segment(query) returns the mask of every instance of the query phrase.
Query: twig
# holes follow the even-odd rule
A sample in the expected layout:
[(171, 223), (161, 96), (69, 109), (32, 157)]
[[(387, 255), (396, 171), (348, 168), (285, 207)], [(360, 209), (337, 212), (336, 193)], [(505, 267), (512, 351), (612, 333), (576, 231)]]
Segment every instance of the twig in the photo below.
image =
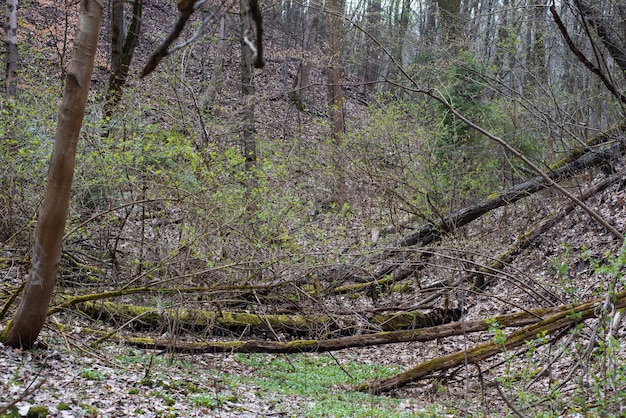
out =
[(496, 388), (499, 394), (506, 404), (511, 410), (512, 412), (520, 418), (526, 418), (526, 416), (519, 411), (510, 401), (504, 393), (497, 381), (493, 381), (492, 383)]
[(48, 380), (44, 379), (32, 387), (26, 390), (17, 398), (5, 406), (0, 408), (0, 415), (1, 415), (8, 411), (12, 408), (18, 403), (28, 398), (34, 394), (43, 384)]

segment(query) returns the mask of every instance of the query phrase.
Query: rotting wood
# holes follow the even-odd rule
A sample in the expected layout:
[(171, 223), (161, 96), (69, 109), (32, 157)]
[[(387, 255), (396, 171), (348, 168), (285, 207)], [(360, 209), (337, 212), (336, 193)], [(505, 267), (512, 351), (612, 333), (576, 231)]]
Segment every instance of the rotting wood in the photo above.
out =
[(386, 332), (381, 332), (322, 340), (297, 340), (285, 342), (255, 340), (225, 341), (210, 341), (196, 342), (182, 341), (178, 338), (166, 339), (140, 338), (127, 338), (114, 333), (111, 338), (128, 344), (146, 349), (165, 350), (172, 352), (188, 353), (211, 352), (215, 353), (220, 352), (300, 353), (305, 352), (325, 352), (341, 350), (347, 348), (372, 346), (405, 342), (424, 342), (442, 338), (488, 330), (495, 322), (502, 328), (523, 326), (537, 322), (549, 316), (559, 312), (566, 312), (572, 309), (570, 305), (551, 308), (539, 308), (528, 311), (522, 311), (481, 320), (460, 321), (427, 328)]
[[(558, 331), (589, 319), (597, 317), (606, 298), (600, 298), (593, 301), (581, 304), (566, 310), (561, 311), (533, 324), (520, 329), (509, 334), (503, 344), (492, 341), (480, 344), (473, 347), (426, 361), (404, 372), (392, 377), (355, 386), (356, 390), (373, 394), (380, 394), (406, 385), (414, 381), (425, 377), (436, 371), (441, 371), (460, 366), (466, 363), (475, 363), (524, 344), (528, 341), (534, 341), (538, 346), (547, 343), (549, 339), (538, 339), (538, 337)], [(616, 310), (626, 307), (626, 291), (616, 294), (613, 298), (613, 305)]]
[(339, 320), (328, 315), (282, 315), (260, 314), (245, 312), (211, 311), (196, 309), (174, 308), (159, 308), (126, 304), (116, 304), (112, 302), (90, 302), (83, 303), (80, 307), (81, 311), (93, 317), (100, 319), (126, 319), (141, 316), (141, 321), (146, 328), (156, 328), (163, 325), (169, 320), (175, 320), (180, 327), (187, 329), (207, 328), (240, 329), (251, 327), (266, 329), (270, 327), (275, 330), (288, 330), (305, 332), (320, 327), (330, 327), (333, 322)]
[[(485, 275), (496, 272), (506, 264), (511, 261), (525, 249), (529, 247), (536, 239), (574, 210), (578, 206), (571, 202), (545, 219), (532, 229), (520, 235), (513, 245), (503, 253), (493, 262), (489, 266), (481, 268), (481, 270), (472, 274), (467, 280), (474, 282), (474, 287), (481, 290), (487, 285), (489, 281), (485, 279)], [(604, 190), (613, 184), (619, 181), (623, 178), (623, 172), (609, 177), (583, 192), (580, 197), (581, 200), (585, 200)]]
[(445, 310), (439, 309), (426, 313), (417, 311), (377, 314), (372, 317), (369, 325), (353, 315), (344, 315), (312, 314), (308, 315), (266, 314), (247, 312), (237, 312), (220, 310), (212, 311), (197, 309), (171, 308), (160, 308), (89, 300), (80, 305), (81, 311), (94, 318), (104, 320), (127, 321), (132, 318), (141, 318), (132, 322), (136, 327), (148, 329), (162, 328), (174, 320), (179, 330), (239, 330), (246, 329), (253, 332), (278, 331), (299, 335), (306, 334), (318, 334), (320, 329), (327, 335), (352, 335), (365, 332), (382, 331), (386, 332), (404, 329), (414, 329), (430, 327), (458, 320), (461, 316), (460, 310), (456, 309)]

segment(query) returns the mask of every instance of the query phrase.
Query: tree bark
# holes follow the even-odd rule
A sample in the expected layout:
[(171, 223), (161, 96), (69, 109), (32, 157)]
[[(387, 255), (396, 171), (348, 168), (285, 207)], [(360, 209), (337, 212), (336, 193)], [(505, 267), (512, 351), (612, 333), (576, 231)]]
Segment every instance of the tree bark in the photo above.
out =
[[(601, 313), (606, 301), (602, 298), (561, 311), (529, 326), (520, 329), (508, 335), (503, 343), (492, 341), (477, 345), (469, 349), (460, 351), (426, 361), (402, 373), (392, 377), (357, 386), (356, 390), (374, 394), (380, 394), (407, 385), (407, 384), (436, 372), (460, 366), (469, 363), (473, 364), (510, 349), (526, 344), (530, 341), (535, 341), (535, 345), (542, 345), (551, 341), (548, 337), (538, 340), (538, 336), (555, 332), (592, 318), (597, 318)], [(615, 295), (613, 299), (613, 306), (616, 311), (626, 306), (626, 291)]]
[[(250, 176), (254, 176), (253, 170), (256, 166), (257, 157), (256, 142), (254, 135), (254, 116), (255, 110), (254, 101), (251, 96), (253, 95), (255, 90), (253, 82), (253, 52), (248, 44), (244, 41), (246, 34), (251, 33), (251, 20), (250, 9), (248, 0), (240, 0), (240, 19), (242, 36), (241, 47), (242, 56), (241, 61), (243, 103), (244, 107), (243, 116), (243, 146), (246, 170)], [(254, 187), (254, 184), (247, 185)], [(249, 192), (252, 187), (248, 187)]]
[(331, 142), (335, 149), (333, 153), (333, 164), (335, 172), (335, 195), (332, 200), (340, 205), (346, 202), (347, 196), (344, 172), (344, 164), (341, 149), (345, 127), (343, 96), (341, 81), (341, 46), (340, 42), (343, 5), (341, 0), (332, 0), (328, 3), (327, 26), (327, 64), (326, 68), (327, 82), (327, 93), (328, 111), (331, 134)]
[(303, 57), (299, 65), (297, 74), (293, 85), (293, 89), (289, 96), (290, 101), (301, 111), (305, 110), (304, 101), (304, 90), (308, 87), (310, 74), (312, 63), (309, 54), (313, 42), (317, 33), (319, 18), (319, 12), (308, 6), (305, 17), (306, 19), (306, 24), (303, 36), (302, 48), (303, 50)]
[[(365, 69), (364, 74), (364, 87), (366, 92), (374, 92), (376, 88), (376, 82), (378, 81), (380, 69), (380, 53), (378, 45), (368, 40), (366, 46), (365, 61), (364, 65)], [(375, 39), (379, 39), (381, 30), (381, 17), (382, 13), (381, 0), (370, 0), (367, 13), (367, 29), (371, 37)]]
[(32, 251), (31, 268), (25, 290), (17, 311), (0, 338), (9, 346), (28, 348), (36, 341), (45, 321), (55, 282), (61, 256), (62, 239), (68, 212), (70, 193), (73, 176), (77, 143), (85, 111), (94, 63), (103, 5), (103, 0), (81, 0), (78, 25), (73, 55), (69, 66), (64, 93), (60, 108), (53, 152), (48, 173), (48, 184), (36, 228), (34, 246)]
[[(217, 48), (216, 60), (211, 73), (211, 79), (207, 88), (201, 99), (201, 108), (204, 110), (215, 110), (214, 105), (215, 99), (220, 90), (220, 79), (223, 71), (224, 61), (224, 57), (226, 53), (227, 41), (226, 37), (228, 29), (227, 26), (226, 16), (222, 16), (220, 19), (219, 32), (219, 36)], [(216, 113), (215, 116), (219, 116)]]
[(111, 45), (111, 70), (104, 105), (104, 113), (105, 119), (109, 119), (112, 115), (114, 109), (121, 99), (123, 90), (127, 80), (130, 66), (138, 41), (141, 28), (143, 5), (143, 0), (134, 0), (133, 5), (133, 14), (128, 31), (125, 34), (124, 27), (124, 0), (113, 0), (111, 19), (111, 30), (112, 34)]
[(7, 16), (6, 39), (6, 66), (5, 89), (5, 97), (9, 98), (17, 94), (17, 79), (18, 57), (17, 32), (18, 28), (17, 12), (18, 6), (18, 0), (7, 0), (6, 5)]

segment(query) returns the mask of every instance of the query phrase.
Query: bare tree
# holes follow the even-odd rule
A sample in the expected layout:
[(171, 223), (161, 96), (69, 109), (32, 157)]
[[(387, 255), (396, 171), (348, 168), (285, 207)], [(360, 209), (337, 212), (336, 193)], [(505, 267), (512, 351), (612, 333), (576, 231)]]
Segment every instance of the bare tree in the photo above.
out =
[[(254, 170), (256, 166), (257, 156), (257, 152), (256, 141), (254, 133), (254, 112), (255, 110), (254, 101), (251, 96), (254, 94), (253, 73), (253, 63), (256, 52), (253, 45), (246, 39), (251, 30), (251, 10), (248, 0), (240, 0), (240, 17), (242, 36), (241, 46), (242, 56), (241, 62), (242, 82), (242, 91), (244, 103), (243, 138), (243, 149), (245, 160), (245, 167), (251, 179), (254, 178)], [(252, 180), (248, 185), (248, 194), (254, 186), (254, 182)]]
[(310, 51), (317, 34), (319, 19), (319, 11), (308, 5), (305, 15), (306, 24), (302, 40), (303, 57), (299, 65), (297, 74), (293, 86), (293, 90), (289, 93), (289, 98), (296, 106), (299, 110), (304, 110), (304, 92), (309, 83), (309, 78), (312, 64), (310, 56)]
[[(378, 45), (370, 41), (367, 41), (365, 49), (365, 60), (364, 65), (365, 69), (364, 74), (364, 81), (365, 91), (373, 92), (375, 90), (376, 84), (375, 84), (379, 77), (380, 65), (380, 51)], [(367, 15), (367, 30), (372, 38), (377, 39), (380, 37), (382, 17), (382, 11), (381, 0), (369, 0)]]
[(202, 96), (201, 101), (201, 107), (206, 110), (210, 109), (214, 109), (214, 105), (215, 99), (220, 90), (220, 79), (223, 71), (224, 59), (226, 53), (227, 39), (226, 39), (228, 28), (226, 17), (221, 15), (219, 27), (219, 34), (215, 64), (213, 66), (210, 82)]
[(18, 24), (17, 16), (18, 0), (7, 0), (6, 4), (7, 12), (6, 43), (7, 52), (6, 59), (5, 95), (7, 98), (16, 95), (17, 91), (17, 78), (18, 56), (17, 36)]
[(110, 76), (106, 92), (106, 96), (104, 104), (104, 114), (105, 118), (110, 118), (115, 107), (121, 99), (123, 89), (126, 83), (130, 66), (138, 41), (141, 28), (143, 5), (143, 0), (134, 0), (133, 5), (132, 17), (128, 30), (125, 29), (124, 14), (124, 0), (113, 0), (111, 12), (111, 65)]
[(343, 164), (340, 149), (345, 131), (343, 95), (341, 80), (341, 26), (343, 9), (343, 4), (342, 0), (332, 0), (328, 3), (327, 26), (327, 49), (326, 53), (327, 57), (326, 74), (327, 72), (327, 98), (329, 110), (329, 121), (331, 125), (331, 138), (336, 150), (333, 163), (336, 177), (335, 186), (335, 196), (332, 198), (339, 203), (345, 202), (347, 195), (345, 180), (343, 173)]
[(31, 258), (31, 267), (23, 295), (16, 313), (1, 335), (0, 340), (13, 347), (31, 347), (37, 339), (47, 316), (48, 306), (52, 296), (61, 257), (62, 239), (67, 217), (71, 186), (73, 178), (77, 143), (85, 111), (94, 63), (103, 5), (103, 0), (81, 0), (78, 24), (73, 55), (68, 69), (64, 95), (61, 103), (53, 151), (48, 174), (48, 184), (35, 231), (35, 240)]

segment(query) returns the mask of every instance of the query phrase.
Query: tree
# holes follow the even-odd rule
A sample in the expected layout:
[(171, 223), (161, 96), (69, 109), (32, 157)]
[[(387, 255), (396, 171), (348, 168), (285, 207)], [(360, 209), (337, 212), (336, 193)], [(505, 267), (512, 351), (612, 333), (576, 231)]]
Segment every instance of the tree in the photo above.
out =
[[(376, 84), (375, 84), (379, 77), (380, 66), (379, 62), (380, 58), (380, 54), (379, 47), (369, 40), (366, 44), (365, 62), (364, 81), (365, 90), (372, 92), (375, 90)], [(371, 37), (377, 40), (380, 36), (381, 26), (381, 15), (382, 13), (381, 0), (369, 0), (367, 14), (367, 29)]]
[(228, 30), (226, 16), (221, 16), (219, 27), (219, 35), (217, 48), (216, 61), (213, 67), (209, 84), (202, 96), (201, 101), (201, 108), (205, 110), (214, 110), (214, 105), (215, 99), (220, 90), (220, 79), (223, 69), (224, 61), (224, 57), (226, 53), (227, 41), (226, 36)]
[(81, 0), (74, 50), (67, 74), (64, 93), (60, 108), (53, 152), (49, 167), (48, 183), (35, 232), (35, 242), (32, 250), (31, 265), (28, 278), (18, 310), (1, 335), (0, 340), (13, 347), (31, 347), (37, 339), (45, 321), (55, 282), (61, 257), (62, 239), (66, 222), (75, 162), (76, 148), (89, 92), (103, 7), (103, 0)]
[(293, 86), (293, 90), (289, 93), (289, 98), (296, 106), (300, 110), (304, 110), (304, 90), (308, 87), (310, 74), (312, 63), (309, 54), (317, 34), (319, 19), (319, 12), (309, 5), (306, 10), (305, 17), (306, 22), (302, 41), (303, 57), (300, 62), (295, 80)]
[(242, 91), (244, 103), (243, 140), (243, 146), (246, 170), (249, 172), (256, 166), (257, 155), (254, 134), (254, 102), (250, 96), (254, 93), (253, 76), (253, 56), (256, 52), (249, 43), (245, 41), (248, 35), (251, 31), (251, 20), (250, 9), (248, 0), (240, 0), (240, 19), (242, 36), (241, 39), (241, 50), (242, 54), (241, 63), (242, 85)]
[(17, 35), (18, 23), (17, 18), (18, 0), (7, 0), (6, 4), (7, 14), (6, 43), (7, 53), (6, 64), (5, 95), (7, 98), (16, 95), (17, 91), (17, 78), (18, 56)]
[(341, 44), (340, 42), (343, 5), (341, 0), (332, 0), (328, 3), (327, 26), (327, 49), (326, 53), (327, 57), (326, 73), (327, 79), (327, 96), (329, 121), (331, 125), (331, 141), (335, 148), (334, 157), (334, 165), (336, 178), (335, 185), (335, 195), (332, 199), (337, 203), (344, 203), (347, 197), (345, 181), (343, 174), (343, 164), (340, 149), (343, 136), (345, 132), (345, 126), (343, 106), (343, 94), (341, 82)]
[(108, 83), (104, 105), (104, 113), (105, 119), (110, 118), (116, 105), (121, 99), (123, 89), (126, 83), (130, 66), (138, 41), (141, 28), (143, 5), (143, 0), (134, 0), (133, 5), (133, 13), (128, 31), (125, 30), (124, 13), (124, 0), (113, 0), (111, 11), (111, 62), (110, 77)]

